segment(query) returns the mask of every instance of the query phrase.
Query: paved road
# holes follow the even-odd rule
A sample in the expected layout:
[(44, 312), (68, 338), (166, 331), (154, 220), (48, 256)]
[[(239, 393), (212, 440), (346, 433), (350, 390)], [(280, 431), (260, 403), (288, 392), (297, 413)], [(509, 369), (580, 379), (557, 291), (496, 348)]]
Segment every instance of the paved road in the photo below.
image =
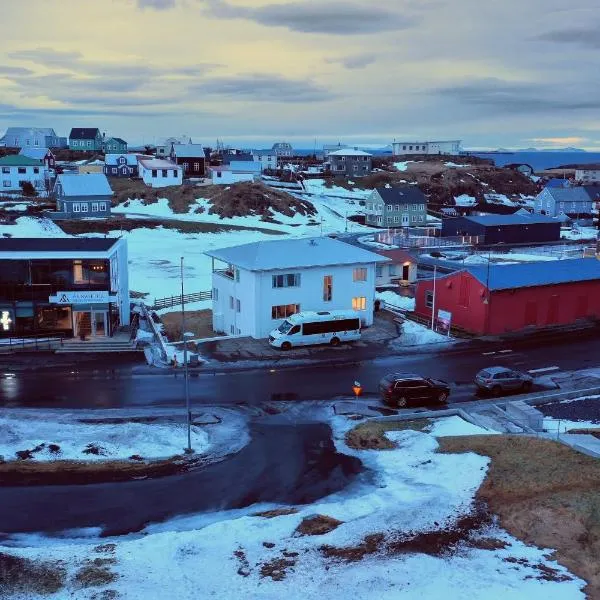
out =
[[(213, 404), (259, 404), (266, 401), (289, 400), (328, 399), (351, 394), (352, 383), (358, 379), (366, 393), (376, 393), (378, 380), (387, 373), (401, 371), (418, 373), (450, 382), (453, 388), (451, 402), (469, 401), (474, 397), (473, 377), (478, 370), (496, 363), (525, 371), (557, 367), (561, 370), (572, 370), (595, 366), (600, 362), (600, 340), (586, 339), (547, 347), (513, 348), (507, 347), (490, 354), (479, 350), (467, 353), (420, 354), (401, 357), (389, 357), (333, 367), (328, 365), (318, 366), (313, 365), (291, 369), (257, 370), (219, 374), (193, 373), (190, 382), (192, 405)], [(176, 405), (183, 401), (183, 374), (157, 371), (153, 374), (138, 374), (135, 367), (112, 369), (105, 364), (96, 369), (87, 364), (68, 372), (58, 368), (54, 371), (0, 373), (0, 405), (57, 408), (109, 408)]]
[(88, 527), (100, 527), (104, 535), (118, 535), (140, 530), (148, 523), (160, 522), (179, 515), (247, 507), (256, 503), (307, 504), (345, 487), (362, 470), (359, 459), (336, 453), (329, 426), (321, 423), (273, 423), (268, 419), (251, 426), (251, 442), (235, 456), (197, 471), (170, 477), (122, 483), (68, 486), (0, 487), (0, 536), (28, 532), (55, 532)]

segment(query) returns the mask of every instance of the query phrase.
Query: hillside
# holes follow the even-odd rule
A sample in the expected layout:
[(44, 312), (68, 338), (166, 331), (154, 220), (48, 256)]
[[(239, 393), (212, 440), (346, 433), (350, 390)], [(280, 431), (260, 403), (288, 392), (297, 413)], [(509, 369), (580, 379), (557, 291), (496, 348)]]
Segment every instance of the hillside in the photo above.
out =
[(484, 203), (484, 194), (497, 194), (516, 197), (536, 195), (539, 191), (538, 185), (521, 173), (508, 169), (495, 167), (487, 161), (470, 157), (419, 157), (417, 161), (408, 159), (404, 161), (388, 158), (379, 161), (379, 170), (366, 177), (349, 180), (345, 178), (332, 178), (325, 183), (326, 187), (336, 186), (350, 190), (362, 190), (373, 189), (380, 186), (408, 183), (417, 184), (430, 199), (430, 204), (434, 206), (451, 206), (455, 204), (454, 198), (463, 195), (471, 196)]

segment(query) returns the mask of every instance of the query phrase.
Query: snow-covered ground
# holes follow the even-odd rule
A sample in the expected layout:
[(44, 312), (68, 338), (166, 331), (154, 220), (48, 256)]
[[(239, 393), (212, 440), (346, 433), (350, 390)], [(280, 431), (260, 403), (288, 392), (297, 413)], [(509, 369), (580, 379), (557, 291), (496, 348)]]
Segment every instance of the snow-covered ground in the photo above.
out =
[(587, 429), (594, 429), (600, 431), (600, 421), (577, 421), (552, 418), (544, 418), (543, 423), (544, 429), (550, 433), (564, 433), (570, 430)]
[(303, 181), (304, 187), (307, 193), (313, 194), (319, 196), (330, 196), (347, 197), (361, 199), (365, 199), (370, 196), (373, 190), (369, 189), (364, 190), (358, 189), (349, 190), (339, 186), (326, 187), (324, 179), (307, 179)]
[(392, 346), (418, 346), (431, 344), (448, 343), (453, 343), (454, 339), (446, 334), (441, 334), (425, 326), (410, 320), (405, 320), (402, 324), (402, 333), (396, 340), (392, 341)]
[(576, 227), (578, 228), (566, 229), (561, 229), (561, 238), (571, 240), (585, 240), (596, 241), (598, 238), (598, 229), (594, 227)]
[[(394, 599), (408, 598), (488, 600), (492, 598), (562, 600), (584, 599), (583, 582), (575, 578), (560, 582), (541, 577), (540, 568), (549, 567), (566, 576), (569, 572), (548, 557), (548, 550), (525, 545), (494, 525), (474, 535), (503, 541), (506, 547), (488, 551), (468, 544), (442, 555), (413, 551), (395, 553), (380, 551), (350, 562), (325, 556), (322, 550), (324, 545), (338, 548), (359, 546), (367, 535), (379, 534), (389, 538), (436, 531), (471, 511), (475, 493), (485, 477), (489, 459), (472, 453), (438, 454), (435, 433), (470, 433), (471, 427), (454, 419), (434, 424), (433, 433), (400, 430), (387, 435), (398, 447), (389, 451), (348, 449), (343, 435), (356, 424), (338, 415), (331, 422), (338, 450), (359, 457), (373, 477), (361, 478), (344, 490), (309, 505), (295, 507), (299, 512), (270, 518), (255, 516), (255, 512), (279, 507), (267, 505), (186, 518), (147, 528), (145, 536), (103, 539), (102, 544), (113, 543), (108, 555), (117, 563), (110, 568), (119, 578), (107, 587), (126, 600), (161, 600), (165, 598), (229, 600), (235, 598), (306, 600), (338, 600), (345, 597)], [(17, 548), (0, 548), (8, 553), (38, 559), (61, 560), (70, 573), (87, 558), (97, 558), (96, 543), (27, 538)], [(323, 535), (303, 536), (295, 532), (302, 520), (319, 513), (342, 521), (336, 529)], [(70, 587), (46, 598), (52, 600), (92, 596)], [(29, 595), (27, 600), (38, 600), (39, 596)], [(271, 577), (274, 570), (281, 577)]]
[(469, 167), (472, 165), (468, 164), (459, 164), (452, 162), (446, 162), (445, 161), (444, 166), (451, 168), (462, 168)]
[(404, 161), (402, 162), (398, 162), (393, 164), (393, 165), (398, 171), (403, 172), (407, 170), (408, 168), (408, 164), (415, 161)]
[(415, 307), (415, 299), (402, 296), (392, 291), (376, 292), (376, 298), (380, 300), (385, 303), (405, 311), (413, 311)]
[(462, 194), (454, 198), (456, 206), (467, 207), (477, 206), (477, 199), (474, 197), (466, 194)]

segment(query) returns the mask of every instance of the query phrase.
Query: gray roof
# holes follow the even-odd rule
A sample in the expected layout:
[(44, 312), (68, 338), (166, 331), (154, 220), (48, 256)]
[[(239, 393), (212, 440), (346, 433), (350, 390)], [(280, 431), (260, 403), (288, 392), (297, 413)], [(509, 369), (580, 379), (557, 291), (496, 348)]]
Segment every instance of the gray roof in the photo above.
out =
[(86, 139), (94, 140), (100, 132), (98, 128), (72, 128), (68, 139)]
[(586, 185), (584, 186), (580, 186), (583, 188), (593, 201), (599, 201), (600, 199), (600, 186), (590, 185)]
[(20, 149), (19, 155), (34, 159), (40, 160), (44, 160), (49, 151), (49, 148), (38, 148), (26, 147)]
[(83, 196), (112, 196), (113, 192), (105, 175), (101, 173), (91, 173), (89, 174), (62, 174), (58, 176), (55, 185), (61, 184), (64, 196), (70, 196), (74, 197)]
[(178, 158), (205, 158), (205, 154), (203, 146), (200, 144), (174, 144), (173, 146), (175, 153)]
[(53, 128), (22, 127), (8, 127), (5, 134), (5, 137), (9, 136), (11, 137), (15, 136), (20, 137), (28, 137), (43, 136), (56, 137), (56, 134)]
[(395, 205), (396, 204), (427, 204), (427, 199), (421, 190), (415, 185), (405, 185), (403, 186), (379, 187), (376, 190), (385, 204)]
[(67, 252), (80, 251), (96, 251), (101, 252), (109, 250), (121, 238), (0, 238), (0, 252), (44, 252), (63, 251)]
[(584, 188), (579, 186), (577, 187), (570, 187), (566, 188), (558, 187), (555, 188), (551, 187), (546, 187), (545, 190), (553, 197), (555, 201), (562, 202), (590, 202), (590, 197)]
[(469, 267), (465, 270), (470, 273), (481, 283), (493, 291), (530, 287), (596, 280), (600, 280), (600, 261), (595, 258), (584, 258), (580, 259), (569, 259), (518, 264), (499, 264), (487, 266), (477, 266)]
[(258, 242), (210, 251), (205, 254), (219, 260), (250, 271), (264, 271), (279, 270), (291, 268), (306, 268), (323, 266), (363, 264), (390, 262), (387, 258), (373, 252), (365, 250), (329, 237), (288, 239)]
[(254, 149), (256, 150), (252, 150), (251, 154), (257, 156), (261, 157), (264, 156), (276, 156), (276, 152), (272, 149)]
[(353, 148), (343, 148), (338, 150), (327, 153), (327, 156), (363, 156), (368, 157), (373, 156), (372, 154)]
[(465, 219), (484, 226), (526, 225), (546, 223), (559, 223), (556, 219), (542, 215), (518, 214), (511, 214), (509, 215), (493, 214), (487, 215), (462, 217)]
[(110, 153), (105, 155), (105, 164), (108, 166), (119, 166), (118, 160), (121, 156), (126, 158), (126, 164), (129, 166), (137, 166), (138, 162), (138, 157), (136, 154), (114, 153)]

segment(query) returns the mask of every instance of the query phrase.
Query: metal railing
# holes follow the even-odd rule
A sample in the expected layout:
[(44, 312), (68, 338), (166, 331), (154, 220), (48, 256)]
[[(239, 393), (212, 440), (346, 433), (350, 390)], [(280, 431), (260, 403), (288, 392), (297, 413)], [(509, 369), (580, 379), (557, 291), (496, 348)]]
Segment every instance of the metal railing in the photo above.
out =
[(4, 337), (0, 339), (0, 353), (4, 353), (30, 351), (47, 351), (56, 349), (59, 346), (63, 346), (66, 335), (63, 333), (56, 333), (52, 334), (25, 334), (18, 336)]
[[(181, 306), (182, 302), (182, 296), (180, 295), (157, 299), (155, 299), (151, 308), (154, 310), (158, 310), (177, 306)], [(203, 291), (194, 293), (186, 294), (183, 297), (183, 301), (185, 304), (202, 301), (209, 300), (212, 298), (212, 291)]]

